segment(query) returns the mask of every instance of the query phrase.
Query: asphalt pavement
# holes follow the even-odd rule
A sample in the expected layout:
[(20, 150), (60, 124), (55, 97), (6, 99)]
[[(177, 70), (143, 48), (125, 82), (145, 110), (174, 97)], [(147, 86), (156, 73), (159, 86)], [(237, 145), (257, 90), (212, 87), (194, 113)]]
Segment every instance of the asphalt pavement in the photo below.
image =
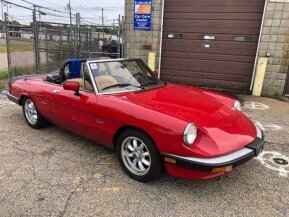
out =
[(42, 130), (36, 130), (29, 128), (24, 119), (21, 107), (9, 102), (4, 95), (0, 95), (0, 216), (143, 216), (289, 216), (289, 166), (275, 163), (276, 159), (280, 163), (284, 163), (289, 156), (289, 103), (273, 99), (242, 95), (243, 111), (265, 130), (265, 150), (261, 156), (237, 168), (230, 174), (218, 180), (197, 181), (181, 179), (164, 174), (160, 180), (146, 184), (140, 183), (127, 177), (121, 169), (113, 152), (89, 141), (55, 126), (51, 126)]

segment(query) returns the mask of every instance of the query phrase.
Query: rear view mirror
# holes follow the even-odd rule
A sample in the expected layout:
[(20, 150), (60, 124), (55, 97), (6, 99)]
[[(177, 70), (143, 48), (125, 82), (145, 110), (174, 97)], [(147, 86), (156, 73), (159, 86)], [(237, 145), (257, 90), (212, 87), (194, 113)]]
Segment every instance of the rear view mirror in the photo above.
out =
[(79, 96), (80, 96), (79, 90), (80, 86), (79, 88), (79, 83), (77, 82), (71, 81), (67, 81), (63, 83), (63, 89), (66, 90), (74, 91), (75, 92), (74, 95)]

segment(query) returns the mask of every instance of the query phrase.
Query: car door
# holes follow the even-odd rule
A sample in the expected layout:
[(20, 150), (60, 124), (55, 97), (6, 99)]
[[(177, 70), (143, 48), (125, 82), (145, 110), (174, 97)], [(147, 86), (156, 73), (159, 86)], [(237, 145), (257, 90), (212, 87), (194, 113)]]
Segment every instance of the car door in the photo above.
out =
[(68, 130), (78, 134), (95, 141), (99, 141), (98, 135), (96, 127), (97, 115), (97, 97), (95, 93), (91, 92), (84, 91), (84, 90), (80, 91), (81, 96), (75, 96), (73, 92), (62, 89), (56, 92), (52, 93), (51, 97), (54, 102), (52, 106), (53, 112), (55, 115), (54, 122), (58, 125)]
[[(50, 98), (50, 105), (52, 112), (54, 115), (53, 119), (53, 123), (66, 129), (73, 132), (100, 143), (102, 142), (100, 134), (100, 127), (98, 123), (98, 118), (100, 115), (98, 112), (98, 100), (97, 96), (95, 92), (92, 88), (86, 89), (87, 85), (83, 85), (83, 86), (80, 90), (80, 96), (76, 96), (73, 91), (68, 90), (64, 90), (62, 86), (57, 86), (51, 91)], [(85, 76), (85, 73), (82, 72), (82, 80)], [(90, 78), (86, 75), (86, 79)]]
[(54, 115), (51, 111), (51, 106), (50, 99), (49, 99), (51, 94), (54, 89), (61, 88), (60, 86), (55, 84), (44, 81), (39, 81), (32, 81), (35, 82), (30, 84), (33, 89), (33, 94), (30, 95), (31, 100), (32, 99), (40, 113), (49, 121), (52, 121)]

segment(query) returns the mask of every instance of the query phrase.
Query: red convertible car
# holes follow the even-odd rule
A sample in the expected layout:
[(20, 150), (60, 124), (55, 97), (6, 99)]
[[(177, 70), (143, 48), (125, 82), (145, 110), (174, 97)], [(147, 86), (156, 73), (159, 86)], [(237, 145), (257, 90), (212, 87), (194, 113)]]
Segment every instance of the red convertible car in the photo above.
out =
[(44, 127), (49, 123), (57, 125), (116, 151), (119, 162), (125, 172), (134, 179), (143, 182), (151, 181), (159, 177), (164, 169), (171, 175), (184, 178), (195, 179), (206, 179), (215, 178), (228, 173), (238, 166), (257, 156), (264, 149), (263, 131), (240, 111), (241, 107), (239, 101), (212, 91), (164, 82), (158, 79), (145, 63), (139, 59), (94, 60), (72, 59), (64, 62), (57, 73), (16, 77), (10, 81), (8, 98), (23, 107), (23, 114), (29, 126), (36, 129)]

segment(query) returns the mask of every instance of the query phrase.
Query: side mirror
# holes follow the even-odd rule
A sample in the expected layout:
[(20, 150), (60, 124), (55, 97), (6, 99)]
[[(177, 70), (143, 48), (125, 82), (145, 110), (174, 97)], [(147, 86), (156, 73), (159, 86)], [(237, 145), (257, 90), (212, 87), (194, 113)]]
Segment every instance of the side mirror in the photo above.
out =
[(154, 76), (158, 78), (159, 75), (157, 70), (153, 71)]
[(71, 81), (67, 81), (63, 83), (63, 89), (66, 90), (74, 91), (75, 92), (74, 95), (76, 96), (80, 96), (81, 94), (79, 92), (79, 88), (80, 90), (79, 83), (77, 82)]

